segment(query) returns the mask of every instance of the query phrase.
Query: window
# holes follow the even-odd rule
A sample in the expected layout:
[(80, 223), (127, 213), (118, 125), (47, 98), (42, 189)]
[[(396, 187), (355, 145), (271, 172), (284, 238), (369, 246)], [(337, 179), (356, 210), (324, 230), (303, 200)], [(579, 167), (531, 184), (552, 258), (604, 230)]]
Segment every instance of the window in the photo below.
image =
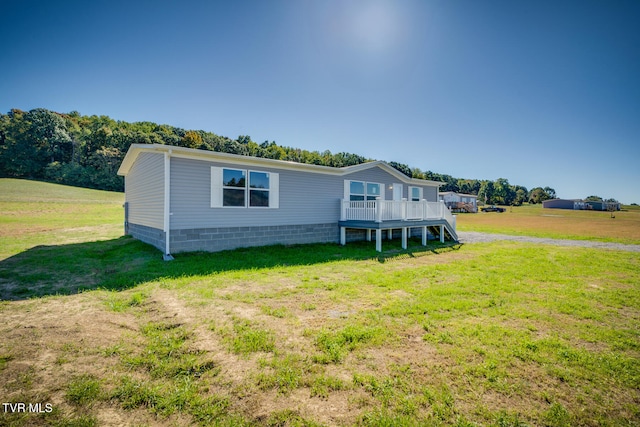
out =
[(350, 200), (353, 201), (361, 201), (365, 200), (365, 193), (364, 189), (365, 187), (363, 182), (355, 181), (351, 181), (350, 186)]
[(382, 197), (381, 191), (382, 185), (378, 183), (373, 183), (358, 181), (348, 181), (349, 183), (348, 190), (349, 188), (349, 200), (353, 201), (376, 200), (378, 197)]
[(376, 183), (368, 183), (366, 184), (367, 188), (367, 200), (374, 200), (382, 195), (380, 189), (381, 185)]
[(423, 192), (421, 187), (409, 187), (409, 200), (412, 201), (420, 201), (423, 197)]
[(263, 172), (259, 172), (249, 171), (249, 207), (269, 207), (269, 173)]
[(231, 169), (223, 169), (223, 206), (232, 207), (245, 207), (246, 180), (246, 171)]
[(211, 167), (211, 207), (270, 208), (279, 208), (278, 195), (279, 173), (227, 168)]

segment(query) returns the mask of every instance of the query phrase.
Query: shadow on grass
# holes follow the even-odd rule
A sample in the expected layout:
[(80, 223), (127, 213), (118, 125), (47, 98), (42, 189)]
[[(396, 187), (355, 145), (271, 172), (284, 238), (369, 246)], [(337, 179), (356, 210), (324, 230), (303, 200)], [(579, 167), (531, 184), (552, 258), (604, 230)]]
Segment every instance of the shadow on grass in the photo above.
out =
[(426, 247), (421, 246), (418, 241), (409, 240), (408, 250), (401, 249), (399, 241), (389, 241), (384, 243), (385, 252), (381, 253), (376, 252), (372, 242), (353, 242), (343, 246), (335, 244), (280, 245), (239, 249), (214, 253), (196, 252), (177, 254), (172, 262), (163, 261), (159, 251), (151, 246), (129, 237), (123, 237), (112, 240), (72, 244), (35, 247), (0, 262), (0, 300), (19, 300), (54, 295), (67, 295), (93, 289), (124, 290), (155, 279), (205, 275), (221, 272), (292, 266), (311, 265), (342, 260), (377, 260), (382, 263), (395, 258), (427, 253), (435, 254), (459, 249), (460, 244), (432, 242)]

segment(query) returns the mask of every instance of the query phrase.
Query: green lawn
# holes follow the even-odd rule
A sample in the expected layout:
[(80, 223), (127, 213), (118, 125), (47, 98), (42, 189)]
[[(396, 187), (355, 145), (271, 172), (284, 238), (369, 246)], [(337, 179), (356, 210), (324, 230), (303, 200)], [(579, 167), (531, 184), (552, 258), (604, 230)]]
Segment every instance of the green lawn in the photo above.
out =
[(12, 179), (0, 179), (0, 260), (39, 245), (53, 245), (111, 239), (123, 235), (123, 211), (124, 195), (121, 193), (98, 191), (33, 181)]
[(505, 234), (583, 240), (591, 240), (632, 244), (640, 244), (640, 206), (624, 206), (622, 211), (614, 212), (613, 217), (610, 212), (579, 210), (545, 209), (540, 205), (524, 205), (517, 207), (506, 207), (506, 213), (491, 213), (461, 214), (457, 216), (457, 227), (459, 231), (475, 231)]
[[(640, 254), (628, 252), (505, 242), (462, 245), (432, 243), (426, 250), (413, 240), (404, 252), (396, 241), (385, 243), (386, 252), (377, 254), (371, 243), (254, 248), (216, 253), (179, 254), (173, 262), (163, 262), (157, 250), (116, 233), (108, 239), (35, 247), (17, 242), (28, 249), (0, 261), (0, 285), (8, 301), (1, 302), (0, 392), (5, 402), (52, 402), (54, 412), (38, 414), (0, 414), (0, 425), (157, 425), (362, 426), (483, 425), (502, 426), (637, 425), (640, 413)], [(115, 213), (120, 201), (113, 201), (114, 227), (120, 220)], [(96, 192), (97, 201), (113, 195)]]

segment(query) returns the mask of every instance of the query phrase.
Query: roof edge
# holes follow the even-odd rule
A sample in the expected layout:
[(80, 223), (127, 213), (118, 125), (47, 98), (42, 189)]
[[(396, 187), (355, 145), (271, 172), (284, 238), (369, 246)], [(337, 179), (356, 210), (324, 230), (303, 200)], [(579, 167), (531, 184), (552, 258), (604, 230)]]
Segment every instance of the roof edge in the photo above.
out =
[(211, 160), (216, 160), (234, 164), (246, 164), (259, 165), (283, 169), (295, 170), (333, 175), (345, 175), (376, 167), (380, 167), (398, 179), (406, 183), (436, 186), (442, 186), (442, 182), (411, 178), (394, 168), (384, 161), (373, 161), (339, 168), (328, 166), (310, 164), (281, 160), (233, 154), (175, 146), (158, 144), (131, 144), (117, 172), (118, 176), (126, 176), (140, 154), (145, 152), (168, 153), (173, 156), (196, 159)]

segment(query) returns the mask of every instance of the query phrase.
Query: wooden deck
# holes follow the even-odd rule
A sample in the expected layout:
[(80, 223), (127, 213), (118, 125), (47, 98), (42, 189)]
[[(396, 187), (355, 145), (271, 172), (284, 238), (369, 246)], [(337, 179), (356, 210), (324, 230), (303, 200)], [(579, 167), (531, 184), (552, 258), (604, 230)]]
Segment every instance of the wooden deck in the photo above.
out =
[(457, 242), (456, 225), (456, 219), (443, 202), (413, 201), (402, 200), (396, 201), (376, 199), (378, 200), (357, 201), (341, 200), (341, 219), (339, 223), (341, 244), (346, 245), (346, 229), (362, 229), (367, 230), (367, 240), (372, 240), (372, 231), (375, 231), (376, 250), (382, 252), (382, 230), (402, 229), (402, 248), (407, 249), (407, 239), (409, 230), (413, 228), (421, 228), (422, 244), (427, 246), (428, 233), (429, 229), (433, 230), (440, 238), (441, 243), (445, 241), (445, 235)]

